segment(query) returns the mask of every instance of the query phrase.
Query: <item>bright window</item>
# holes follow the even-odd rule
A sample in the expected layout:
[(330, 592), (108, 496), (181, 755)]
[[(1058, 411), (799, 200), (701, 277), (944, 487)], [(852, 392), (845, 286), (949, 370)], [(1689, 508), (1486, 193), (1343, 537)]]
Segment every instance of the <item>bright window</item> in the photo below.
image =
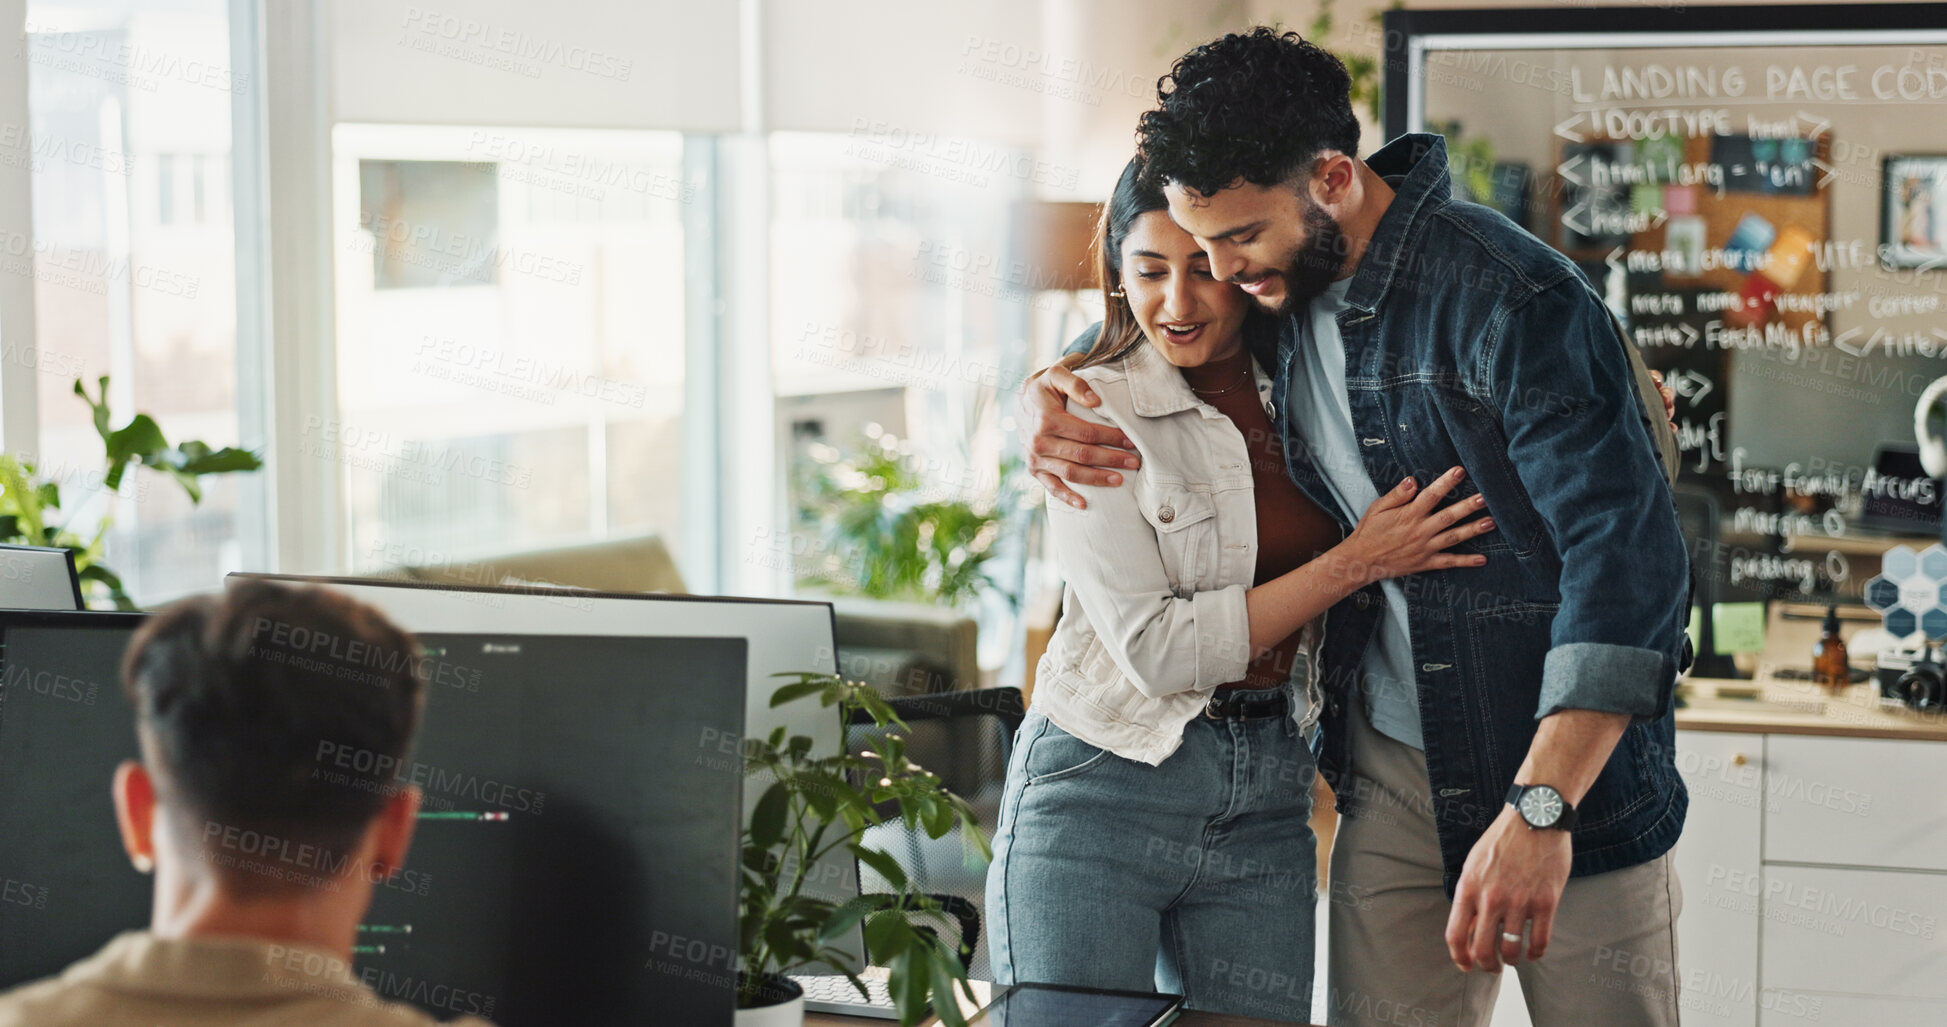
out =
[(133, 0), (30, 0), (19, 51), (27, 61), (32, 159), (33, 239), (41, 470), (63, 486), (63, 514), (84, 530), (113, 515), (105, 558), (140, 604), (213, 587), (224, 571), (240, 567), (237, 482), (227, 477), (206, 479), (204, 500), (194, 506), (172, 481), (141, 471), (116, 500), (101, 493), (102, 445), (83, 402), (72, 393), (74, 380), (111, 376), (109, 397), (117, 426), (139, 410), (155, 417), (172, 443), (193, 437), (217, 446), (236, 444), (236, 260), (229, 189), (232, 106), (244, 85), (229, 72), (229, 30), (225, 0), (176, 0), (164, 6)]
[(447, 562), (653, 530), (679, 552), (685, 330), (683, 205), (694, 200), (695, 186), (684, 180), (680, 133), (339, 125), (333, 135), (338, 419), (306, 429), (299, 457), (331, 461), (341, 478), (352, 569)]

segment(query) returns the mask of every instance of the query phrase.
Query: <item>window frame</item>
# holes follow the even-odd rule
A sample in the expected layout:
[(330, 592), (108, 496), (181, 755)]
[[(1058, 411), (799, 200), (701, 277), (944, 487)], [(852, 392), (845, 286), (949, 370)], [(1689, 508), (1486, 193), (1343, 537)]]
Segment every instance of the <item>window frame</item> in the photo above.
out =
[[(268, 302), (269, 276), (262, 261), (269, 233), (260, 216), (268, 166), (263, 153), (268, 102), (265, 96), (264, 0), (229, 0), (227, 10), (232, 82), (255, 84), (232, 92), (231, 184), (237, 252), (236, 293), (238, 385), (236, 403), (239, 445), (269, 453), (265, 423), (271, 409), (258, 385), (270, 331), (258, 321)], [(39, 454), (41, 437), (34, 278), (30, 275), (0, 275), (0, 340), (12, 357), (0, 361), (0, 444), (10, 453)], [(245, 569), (272, 563), (275, 520), (271, 512), (270, 467), (239, 479), (237, 518), (240, 561)], [(30, 130), (19, 133), (19, 159), (0, 162), (0, 239), (34, 239)], [(29, 96), (30, 60), (6, 61), (0, 76), (0, 123), (32, 126)], [(28, 0), (0, 0), (0, 19), (24, 34)], [(292, 0), (288, 13), (280, 1), (278, 15), (315, 8), (315, 0)]]

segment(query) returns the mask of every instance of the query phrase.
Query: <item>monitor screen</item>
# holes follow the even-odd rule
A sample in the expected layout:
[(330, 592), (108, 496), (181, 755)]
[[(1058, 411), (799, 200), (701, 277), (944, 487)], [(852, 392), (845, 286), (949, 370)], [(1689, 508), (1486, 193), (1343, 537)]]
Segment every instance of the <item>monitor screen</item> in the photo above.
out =
[[(808, 700), (772, 707), (771, 696), (795, 672), (837, 672), (833, 606), (830, 602), (595, 591), (554, 588), (439, 584), (386, 580), (235, 573), (228, 577), (233, 582), (255, 578), (292, 584), (326, 586), (374, 606), (404, 628), (420, 634), (460, 631), (592, 635), (727, 637), (744, 639), (749, 647), (745, 699), (747, 737), (762, 738), (781, 726), (792, 736), (810, 737), (814, 756), (840, 753), (843, 729), (837, 709)], [(841, 847), (825, 856), (807, 876), (805, 895), (835, 903), (845, 903), (858, 895), (858, 868), (848, 852)], [(864, 961), (862, 934), (855, 928), (832, 942), (833, 947), (862, 966)], [(746, 818), (763, 789), (753, 787), (745, 797)]]
[(151, 879), (132, 870), (119, 839), (109, 785), (118, 763), (138, 756), (131, 707), (119, 690), (119, 663), (127, 641), (144, 619), (140, 614), (98, 613), (44, 614), (0, 613), (0, 901), (0, 989), (59, 972), (68, 964), (93, 952), (117, 932), (148, 925)]
[(1862, 497), (1861, 526), (1902, 535), (1937, 535), (1941, 529), (1943, 505), (1940, 480), (1926, 474), (1916, 446), (1882, 445), (1876, 454), (1873, 471), (1859, 484)]
[[(745, 645), (736, 639), (424, 634), (418, 669), (427, 686), (427, 708), (414, 754), (385, 772), (390, 784), (418, 786), (425, 798), (406, 867), (376, 889), (354, 953), (354, 973), (383, 997), (416, 1005), (442, 1019), (478, 1014), (506, 1027), (558, 1023), (567, 1009), (589, 1022), (642, 1022), (665, 1015), (684, 1023), (729, 1024), (732, 1017), (741, 763), (708, 740), (742, 737)], [(58, 972), (123, 930), (142, 928), (149, 920), (149, 879), (130, 869), (116, 833), (108, 785), (116, 763), (136, 753), (131, 709), (116, 687), (116, 667), (138, 617), (76, 614), (61, 623), (0, 613), (0, 659), (7, 683), (0, 724), (0, 869), (19, 907), (0, 919), (0, 988)], [(326, 877), (335, 856), (219, 824), (205, 839), (205, 854), (247, 873)], [(325, 777), (369, 771), (373, 755), (322, 736), (311, 758)]]

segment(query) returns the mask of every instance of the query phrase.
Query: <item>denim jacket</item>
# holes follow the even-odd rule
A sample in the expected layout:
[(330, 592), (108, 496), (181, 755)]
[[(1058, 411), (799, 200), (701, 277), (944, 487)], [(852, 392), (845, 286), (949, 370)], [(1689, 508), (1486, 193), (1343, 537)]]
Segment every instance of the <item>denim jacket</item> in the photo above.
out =
[[(1445, 142), (1438, 135), (1409, 133), (1387, 144), (1366, 162), (1396, 189), (1353, 276), (1338, 323), (1347, 359), (1346, 381), (1358, 453), (1328, 456), (1360, 460), (1382, 494), (1407, 474), (1424, 483), (1457, 463), (1468, 472), (1454, 499), (1481, 492), (1497, 528), (1456, 548), (1488, 556), (1487, 566), (1412, 574), (1404, 582), (1416, 680), (1389, 684), (1416, 691), (1447, 889), (1451, 893), (1470, 848), (1497, 815), (1543, 716), (1566, 707), (1630, 714), (1632, 721), (1578, 809), (1571, 874), (1580, 876), (1636, 865), (1668, 851), (1681, 831), (1688, 799), (1673, 764), (1673, 697), (1687, 613), (1688, 554), (1623, 341), (1598, 295), (1568, 259), (1490, 208), (1451, 197)], [(1375, 584), (1334, 606), (1321, 660), (1326, 709), (1315, 747), (1328, 782), (1339, 782), (1351, 763), (1343, 712), (1357, 695), (1358, 671), (1386, 600)], [(1297, 486), (1336, 518), (1339, 511), (1311, 453), (1282, 420), (1288, 464)], [(1275, 408), (1284, 410), (1299, 327), (1287, 318), (1272, 357)]]
[[(1180, 745), (1185, 724), (1198, 715), (1217, 686), (1243, 678), (1251, 655), (1244, 591), (1253, 583), (1258, 551), (1253, 483), (1246, 439), (1226, 415), (1196, 397), (1179, 372), (1144, 341), (1123, 358), (1079, 371), (1102, 399), (1099, 408), (1069, 407), (1078, 417), (1120, 428), (1135, 445), (1143, 463), (1117, 486), (1071, 485), (1088, 503), (1083, 511), (1048, 497), (1049, 537), (1065, 583), (1062, 613), (1037, 671), (1033, 702), (1057, 726), (1083, 741), (1131, 760), (1158, 765)], [(1316, 619), (1304, 627), (1292, 676), (1300, 691), (1291, 712), (1300, 729), (1310, 726), (1321, 709), (1315, 658), (1321, 625)], [(1259, 386), (1269, 385), (1265, 371), (1253, 362)]]

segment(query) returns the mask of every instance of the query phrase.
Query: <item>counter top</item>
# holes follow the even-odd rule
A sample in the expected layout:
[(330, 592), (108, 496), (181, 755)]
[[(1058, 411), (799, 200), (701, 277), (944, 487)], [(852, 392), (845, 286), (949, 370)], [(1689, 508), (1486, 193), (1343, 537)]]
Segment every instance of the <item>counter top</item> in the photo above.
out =
[[(1755, 680), (1686, 679), (1679, 688), (1685, 705), (1676, 709), (1676, 727), (1681, 730), (1818, 735), (1849, 737), (1947, 741), (1947, 714), (1918, 712), (1899, 705), (1882, 705), (1875, 682), (1852, 685), (1835, 695), (1806, 680), (1780, 680), (1762, 672)], [(1719, 688), (1755, 688), (1760, 691), (1756, 699), (1727, 698), (1718, 694)]]

